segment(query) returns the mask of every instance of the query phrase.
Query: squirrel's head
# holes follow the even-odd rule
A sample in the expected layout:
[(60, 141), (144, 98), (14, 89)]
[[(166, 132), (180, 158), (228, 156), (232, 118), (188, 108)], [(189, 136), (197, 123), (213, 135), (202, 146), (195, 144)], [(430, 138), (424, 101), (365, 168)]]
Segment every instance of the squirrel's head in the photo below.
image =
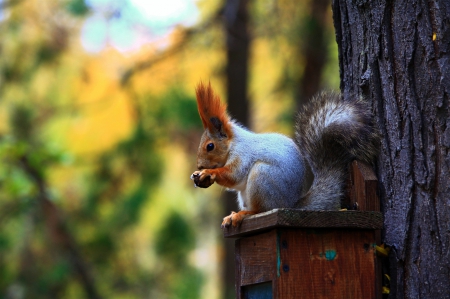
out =
[(199, 170), (204, 169), (211, 169), (225, 166), (228, 156), (230, 143), (232, 139), (232, 133), (230, 119), (226, 110), (226, 104), (222, 103), (218, 95), (216, 95), (211, 87), (210, 83), (206, 87), (201, 81), (196, 88), (196, 94), (198, 109), (205, 131), (202, 136), (198, 150), (197, 157), (197, 166)]

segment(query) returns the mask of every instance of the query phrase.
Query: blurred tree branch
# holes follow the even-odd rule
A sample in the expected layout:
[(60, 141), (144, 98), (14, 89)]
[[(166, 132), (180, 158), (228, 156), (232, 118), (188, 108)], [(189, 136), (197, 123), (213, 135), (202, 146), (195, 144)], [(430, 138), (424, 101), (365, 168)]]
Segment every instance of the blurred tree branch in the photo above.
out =
[(132, 76), (140, 72), (150, 68), (155, 64), (177, 53), (182, 50), (185, 45), (191, 40), (193, 36), (203, 32), (216, 22), (219, 21), (222, 16), (223, 12), (223, 6), (214, 13), (204, 22), (195, 27), (187, 28), (182, 31), (182, 35), (179, 41), (172, 45), (167, 49), (163, 51), (158, 55), (152, 56), (146, 61), (140, 62), (130, 68), (124, 72), (121, 78), (121, 82), (122, 86), (126, 86), (129, 82)]
[(60, 211), (54, 203), (48, 198), (46, 183), (42, 174), (29, 160), (26, 155), (22, 155), (19, 159), (19, 165), (32, 180), (35, 183), (38, 190), (38, 204), (44, 217), (48, 233), (52, 241), (67, 257), (78, 277), (85, 291), (87, 298), (94, 299), (100, 299), (101, 297), (98, 293), (92, 276), (76, 245), (74, 239), (67, 228), (64, 222)]

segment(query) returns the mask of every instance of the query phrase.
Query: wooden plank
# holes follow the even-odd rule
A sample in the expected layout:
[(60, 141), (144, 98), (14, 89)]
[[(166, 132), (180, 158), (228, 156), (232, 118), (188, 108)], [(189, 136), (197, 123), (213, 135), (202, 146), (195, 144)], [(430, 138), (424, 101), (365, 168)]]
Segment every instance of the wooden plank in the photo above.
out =
[(239, 299), (244, 298), (245, 286), (253, 285), (273, 281), (277, 264), (276, 231), (274, 230), (265, 233), (236, 240), (235, 257), (236, 255), (236, 298)]
[(359, 161), (353, 161), (350, 168), (351, 178), (350, 203), (351, 206), (356, 203), (359, 210), (364, 211), (380, 211), (380, 205), (377, 193), (377, 187), (378, 181), (376, 176), (371, 166), (366, 163)]
[(280, 274), (275, 283), (276, 294), (273, 298), (300, 298), (311, 299), (340, 298), (345, 299), (376, 298), (375, 266), (376, 260), (374, 245), (374, 231), (363, 230), (309, 229), (296, 230), (288, 229), (279, 229), (279, 238)]
[[(348, 206), (352, 207), (356, 206), (360, 211), (380, 211), (380, 203), (377, 192), (378, 182), (376, 175), (371, 166), (361, 161), (353, 161), (350, 167), (350, 178), (349, 201)], [(381, 279), (382, 273), (381, 268), (381, 260), (378, 260), (376, 266), (376, 282), (377, 298), (381, 298)], [(381, 230), (376, 230), (375, 235), (376, 243), (381, 245)]]
[(275, 209), (271, 211), (250, 216), (244, 219), (240, 227), (229, 227), (223, 229), (224, 237), (239, 237), (269, 230), (275, 228), (342, 228), (365, 229), (383, 229), (383, 217), (381, 212), (371, 211), (310, 211), (295, 209)]
[(238, 299), (242, 299), (244, 298), (241, 292), (241, 275), (242, 271), (241, 254), (241, 248), (240, 244), (241, 240), (239, 239), (235, 241), (235, 294), (235, 298)]

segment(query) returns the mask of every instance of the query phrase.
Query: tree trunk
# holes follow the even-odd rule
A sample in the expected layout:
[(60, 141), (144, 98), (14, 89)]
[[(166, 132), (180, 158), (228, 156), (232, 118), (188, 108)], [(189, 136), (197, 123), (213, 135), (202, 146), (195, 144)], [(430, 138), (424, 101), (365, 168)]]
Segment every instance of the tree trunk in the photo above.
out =
[(303, 46), (299, 48), (299, 56), (304, 58), (304, 68), (303, 73), (298, 80), (296, 100), (296, 111), (301, 110), (303, 105), (307, 103), (319, 91), (321, 86), (323, 69), (326, 62), (328, 53), (326, 33), (327, 29), (326, 23), (328, 15), (330, 0), (312, 0), (310, 3), (310, 8), (311, 12), (306, 22), (305, 29), (305, 36), (299, 37), (304, 41)]
[[(249, 107), (247, 95), (248, 85), (248, 64), (249, 56), (250, 36), (248, 32), (248, 0), (227, 0), (224, 10), (224, 16), (226, 40), (227, 63), (226, 68), (226, 93), (229, 113), (232, 117), (245, 126), (249, 127)], [(227, 299), (235, 297), (235, 268), (234, 245), (234, 240), (230, 239), (224, 239), (225, 250), (224, 271), (224, 293), (223, 298)], [(227, 192), (222, 195), (224, 204), (223, 209), (224, 216), (228, 215), (232, 211), (237, 211), (236, 194)]]
[(247, 97), (249, 48), (250, 44), (250, 36), (248, 30), (248, 0), (228, 0), (225, 7), (224, 12), (226, 40), (227, 61), (226, 70), (226, 86), (228, 110), (232, 117), (248, 128), (249, 112), (249, 106)]
[(390, 298), (450, 298), (450, 109), (449, 105), (450, 83), (450, 0), (375, 1), (355, 0), (333, 0), (333, 15), (339, 52), (341, 90), (345, 98), (362, 95), (372, 102), (375, 118), (382, 136), (381, 149), (377, 164), (380, 196), (385, 219), (384, 242), (392, 248), (389, 260), (390, 264), (391, 286)]

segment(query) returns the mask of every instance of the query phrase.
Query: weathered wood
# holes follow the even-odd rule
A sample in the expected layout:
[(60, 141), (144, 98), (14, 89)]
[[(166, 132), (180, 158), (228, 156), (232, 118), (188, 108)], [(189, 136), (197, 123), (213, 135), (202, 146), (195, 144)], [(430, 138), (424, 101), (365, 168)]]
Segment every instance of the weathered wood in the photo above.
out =
[(275, 209), (271, 211), (250, 216), (244, 219), (240, 227), (234, 227), (224, 228), (223, 233), (225, 238), (234, 237), (239, 237), (264, 231), (274, 228), (341, 228), (364, 229), (381, 229), (383, 226), (383, 218), (381, 212), (371, 211), (310, 211), (295, 209)]
[(370, 166), (359, 162), (354, 162), (351, 166), (348, 192), (351, 205), (358, 203), (358, 210), (340, 211), (311, 211), (296, 209), (278, 209), (244, 218), (240, 227), (225, 228), (223, 232), (225, 237), (244, 237), (236, 241), (236, 298), (314, 298), (338, 298), (353, 299), (366, 298), (381, 299), (381, 275), (379, 262), (375, 254), (375, 246), (380, 240), (380, 230), (383, 226), (383, 218), (379, 208), (377, 193), (377, 180)]
[(364, 298), (380, 298), (380, 293), (376, 291), (375, 267), (376, 269), (375, 238), (373, 230), (311, 229), (275, 229), (268, 232), (249, 237), (239, 239), (236, 243), (237, 281), (237, 291), (236, 298), (244, 298), (245, 286), (271, 281), (273, 290), (273, 298), (306, 298), (310, 299), (329, 298), (357, 299)]
[(348, 299), (355, 298), (376, 298), (375, 285), (375, 273), (374, 232), (365, 230), (347, 231), (329, 229), (325, 230), (310, 230), (280, 231), (279, 237), (280, 247), (280, 277), (287, 276), (277, 281), (277, 291), (276, 298), (344, 298)]
[(241, 265), (246, 266), (241, 270), (241, 274), (239, 278), (239, 285), (243, 286), (251, 284), (259, 283), (273, 280), (273, 274), (276, 270), (276, 257), (277, 253), (276, 242), (276, 231), (273, 230), (262, 235), (252, 236), (251, 237), (238, 239), (235, 245), (242, 250), (236, 251), (236, 258)]
[[(356, 208), (361, 211), (380, 211), (380, 203), (377, 192), (378, 184), (378, 180), (372, 167), (366, 163), (359, 161), (353, 161), (350, 167), (350, 174), (351, 188), (349, 196), (350, 198), (350, 206)], [(378, 260), (375, 266), (376, 280), (376, 290), (379, 291), (382, 287), (382, 271), (381, 260)], [(381, 244), (381, 230), (375, 230), (375, 244)]]
[(350, 206), (356, 206), (357, 210), (364, 211), (380, 211), (380, 204), (378, 199), (377, 190), (377, 185), (378, 181), (376, 176), (371, 166), (363, 162), (359, 161), (353, 161), (350, 168), (351, 188), (349, 196), (350, 198)]

